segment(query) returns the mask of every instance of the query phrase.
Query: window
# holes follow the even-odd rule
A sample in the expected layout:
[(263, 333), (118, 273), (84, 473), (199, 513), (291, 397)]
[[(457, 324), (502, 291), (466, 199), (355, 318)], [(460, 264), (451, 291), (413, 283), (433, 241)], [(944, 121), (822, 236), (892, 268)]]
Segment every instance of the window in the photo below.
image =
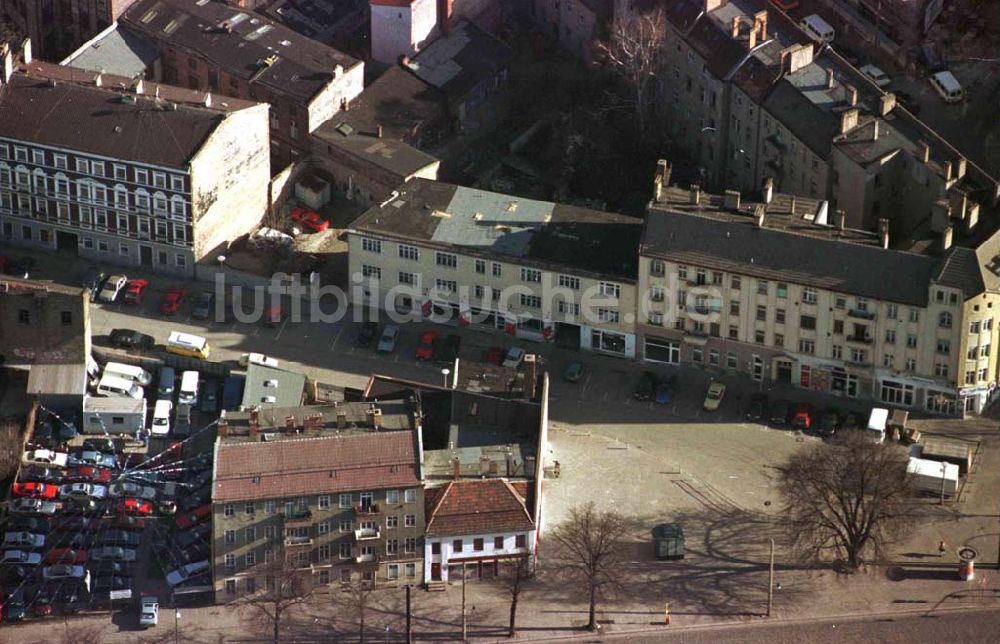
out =
[(620, 318), (619, 312), (614, 310), (602, 308), (598, 308), (598, 321), (608, 323), (618, 323)]
[(519, 534), (515, 536), (515, 548), (526, 548), (526, 534)]
[(398, 528), (398, 516), (392, 515), (394, 516), (386, 516), (386, 529), (394, 529)]
[(944, 378), (948, 377), (949, 371), (949, 366), (945, 363), (935, 363), (935, 376)]
[(366, 264), (362, 266), (362, 276), (368, 278), (381, 279), (381, 268), (376, 266)]
[[(87, 160), (79, 158), (75, 159), (75, 166), (76, 172), (83, 174), (89, 174), (89, 164)], [(15, 147), (15, 156), (17, 156), (18, 149)], [(26, 157), (24, 160), (27, 161)]]
[(404, 565), (405, 576), (408, 578), (414, 578), (416, 575), (416, 567), (415, 563), (408, 563)]
[(404, 540), (404, 552), (410, 554), (415, 553), (416, 549), (416, 537), (409, 537)]
[(353, 530), (353, 522), (350, 520), (342, 520), (339, 524), (339, 532), (349, 532)]
[(913, 358), (907, 358), (905, 362), (905, 367), (906, 371), (912, 372), (916, 370), (916, 360)]
[(224, 516), (228, 517), (232, 517), (235, 513), (235, 509), (234, 504), (230, 503), (224, 504)]
[(756, 311), (756, 319), (759, 321), (766, 321), (767, 317), (767, 306), (763, 305), (758, 305)]
[(493, 546), (494, 550), (503, 550), (504, 546), (504, 540), (502, 536), (495, 536), (494, 539), (494, 544)]
[(542, 272), (539, 270), (522, 267), (520, 273), (522, 281), (529, 282), (540, 283), (542, 279)]
[(754, 342), (758, 344), (764, 344), (766, 340), (766, 333), (762, 330), (756, 330), (754, 336)]
[(416, 284), (416, 275), (412, 273), (400, 271), (398, 274), (398, 282), (401, 284), (411, 285), (412, 286)]
[(352, 555), (352, 544), (349, 542), (341, 542), (339, 545), (339, 557), (342, 559), (350, 559)]
[(224, 535), (224, 540), (226, 544), (235, 544), (236, 541), (235, 530), (225, 530)]
[(163, 172), (159, 172), (153, 171), (153, 186), (156, 188), (164, 189), (167, 187), (166, 180), (166, 176)]
[(730, 314), (735, 316), (739, 315), (740, 311), (740, 303), (734, 300), (730, 302), (729, 310)]
[(328, 495), (319, 495), (317, 505), (318, 509), (326, 509), (330, 508), (331, 502), (331, 497)]
[(707, 282), (706, 276), (707, 274), (704, 269), (698, 268), (700, 269), (696, 269), (696, 284), (701, 285), (705, 285)]
[(843, 310), (846, 309), (847, 303), (846, 297), (840, 296), (835, 296), (835, 308)]
[(460, 553), (463, 551), (463, 540), (459, 539), (453, 541), (452, 548), (453, 552)]
[(387, 564), (387, 579), (391, 580), (395, 580), (399, 578), (399, 564)]
[(799, 352), (805, 354), (813, 354), (815, 350), (815, 344), (813, 340), (804, 339), (800, 339), (799, 344)]
[(404, 503), (413, 503), (417, 502), (417, 490), (412, 488), (404, 490)]
[(720, 272), (712, 272), (712, 284), (717, 286), (722, 285), (723, 279), (723, 274)]
[(776, 290), (777, 297), (782, 299), (787, 298), (788, 286), (787, 284), (778, 282)]
[(399, 503), (400, 495), (400, 490), (386, 490), (386, 502), (389, 504), (395, 504)]
[(803, 302), (807, 304), (816, 304), (817, 300), (817, 293), (815, 289), (810, 287), (806, 287), (803, 291)]
[(409, 514), (404, 516), (404, 527), (415, 527), (415, 514)]
[(945, 339), (937, 339), (936, 350), (937, 354), (948, 355), (950, 352), (950, 341)]
[(650, 274), (654, 276), (665, 276), (665, 264), (662, 260), (656, 259), (652, 259), (650, 262)]
[(731, 289), (736, 290), (741, 290), (741, 276), (732, 276), (730, 285)]
[(225, 582), (225, 587), (227, 595), (235, 595), (237, 592), (237, 579), (226, 579)]
[(991, 345), (987, 343), (982, 345), (980, 349), (980, 357), (989, 357), (991, 349)]
[(352, 495), (349, 493), (339, 494), (339, 508), (352, 508)]
[(482, 259), (475, 259), (475, 272), (478, 274), (486, 274), (486, 261)]
[(322, 521), (317, 524), (317, 534), (321, 535), (329, 533), (330, 529), (330, 521)]
[(896, 320), (898, 316), (898, 306), (895, 304), (888, 304), (886, 311), (886, 318)]
[(775, 334), (774, 339), (774, 346), (778, 348), (784, 348), (784, 335), (780, 334)]
[(172, 175), (170, 177), (170, 186), (172, 191), (180, 192), (184, 190), (184, 181), (182, 176)]
[(578, 277), (565, 275), (558, 275), (558, 285), (561, 287), (568, 288), (574, 290), (580, 290), (580, 280)]
[(887, 329), (885, 335), (885, 342), (890, 344), (894, 344), (896, 340), (896, 335), (895, 330), (891, 329)]
[(763, 280), (759, 280), (757, 286), (757, 293), (763, 295), (767, 295), (769, 288), (769, 283)]
[(412, 246), (399, 244), (398, 249), (398, 254), (400, 258), (418, 262), (420, 256), (420, 252), (419, 248)]
[(376, 253), (381, 253), (381, 240), (364, 237), (362, 240), (362, 250), (367, 252)]
[(520, 304), (522, 307), (533, 308), (541, 308), (541, 297), (539, 296), (523, 294), (520, 294), (519, 298), (520, 300)]
[(478, 552), (484, 550), (484, 538), (474, 538), (473, 549)]
[(397, 539), (388, 539), (386, 542), (386, 555), (399, 555), (399, 545)]
[(945, 311), (940, 313), (939, 318), (939, 327), (944, 328), (951, 328), (953, 320), (953, 315), (949, 312)]
[(453, 293), (457, 292), (457, 282), (453, 280), (436, 279), (435, 284), (436, 288), (440, 291), (445, 291)]
[(966, 371), (965, 378), (965, 384), (970, 385), (975, 384), (976, 380), (976, 369)]
[(832, 345), (831, 350), (831, 357), (838, 360), (842, 359), (842, 345)]
[(20, 309), (18, 312), (18, 322), (21, 324), (30, 324), (30, 315), (28, 309)]
[(70, 326), (72, 323), (72, 312), (68, 311), (62, 311), (60, 315), (61, 321), (61, 326)]
[(907, 348), (917, 348), (918, 337), (913, 334), (908, 334), (906, 344)]
[(494, 277), (502, 277), (502, 264), (498, 262), (491, 262), (491, 272)]
[(601, 282), (599, 286), (601, 295), (618, 299), (620, 296), (620, 285), (616, 283), (605, 282)]
[(913, 308), (909, 308), (909, 322), (914, 323), (920, 322), (919, 321), (920, 314), (919, 309)]
[(255, 553), (251, 551), (246, 553), (244, 558), (245, 560), (244, 562), (246, 567), (250, 567), (256, 565), (256, 558)]
[(456, 268), (457, 264), (457, 256), (453, 254), (441, 252), (436, 252), (436, 265), (451, 268)]
[(92, 161), (91, 164), (91, 172), (94, 176), (103, 177), (105, 176), (105, 166), (104, 162), (100, 161)]
[(800, 328), (808, 330), (815, 330), (816, 326), (816, 316), (802, 315), (800, 317)]
[(224, 563), (225, 567), (230, 569), (234, 569), (236, 565), (236, 561), (235, 554), (226, 554), (224, 557)]
[(247, 515), (255, 515), (255, 503), (252, 501), (247, 501), (245, 504), (244, 513)]
[(331, 546), (328, 544), (324, 544), (319, 547), (317, 551), (317, 558), (321, 561), (329, 561), (331, 557)]

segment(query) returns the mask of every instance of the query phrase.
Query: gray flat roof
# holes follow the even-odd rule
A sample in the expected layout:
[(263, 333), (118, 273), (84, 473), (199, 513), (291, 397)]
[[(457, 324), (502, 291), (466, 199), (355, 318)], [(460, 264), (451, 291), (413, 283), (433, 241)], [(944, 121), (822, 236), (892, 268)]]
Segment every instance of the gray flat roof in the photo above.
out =
[(154, 43), (134, 33), (118, 29), (117, 24), (113, 26), (74, 52), (60, 64), (97, 72), (108, 73), (131, 78), (144, 76), (146, 70), (160, 55)]
[(306, 378), (304, 374), (254, 364), (250, 364), (247, 370), (246, 380), (242, 402), (244, 408), (260, 407), (264, 409), (299, 407), (302, 403)]
[(82, 397), (85, 393), (87, 384), (86, 369), (83, 363), (73, 364), (49, 364), (31, 365), (27, 385), (27, 393), (34, 395), (78, 395)]

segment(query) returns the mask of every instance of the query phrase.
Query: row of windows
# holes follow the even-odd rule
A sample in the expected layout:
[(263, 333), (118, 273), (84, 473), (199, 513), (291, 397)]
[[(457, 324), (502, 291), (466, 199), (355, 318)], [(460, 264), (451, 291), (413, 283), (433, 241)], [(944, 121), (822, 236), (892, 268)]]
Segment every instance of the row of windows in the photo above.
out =
[[(33, 227), (24, 224), (21, 228), (21, 238), (26, 241), (36, 241), (47, 244), (51, 244), (53, 240), (53, 234), (49, 229), (41, 228), (37, 230), (37, 237)], [(80, 238), (80, 246), (85, 250), (103, 253), (112, 253), (113, 244), (105, 239), (84, 236)], [(118, 256), (127, 258), (132, 255), (133, 245), (119, 242), (118, 249)], [(175, 253), (173, 257), (175, 266), (179, 268), (186, 268), (188, 256), (184, 253)], [(2, 239), (13, 239), (13, 227), (11, 223), (5, 221), (2, 225)], [(157, 265), (167, 266), (169, 254), (163, 250), (156, 250)]]
[[(226, 594), (231, 596), (239, 594), (241, 583), (246, 594), (255, 594), (258, 589), (258, 579), (254, 577), (227, 578), (224, 583)], [(416, 575), (416, 563), (404, 563), (400, 569), (400, 564), (386, 564), (386, 579), (395, 580), (400, 578), (401, 570), (407, 579), (414, 579)], [(315, 584), (326, 585), (332, 583), (331, 570), (320, 570), (315, 573)], [(347, 583), (351, 582), (352, 568), (343, 568), (339, 570), (338, 576), (341, 583)], [(274, 578), (266, 575), (263, 579), (263, 588), (273, 591), (277, 585)], [(373, 576), (373, 571), (366, 571), (366, 579), (371, 580)]]
[[(467, 541), (463, 539), (454, 539), (451, 544), (451, 553), (462, 553), (467, 551), (466, 548)], [(471, 541), (471, 548), (470, 552), (481, 552), (485, 550), (485, 538), (473, 538)], [(514, 547), (518, 549), (526, 548), (527, 542), (527, 534), (516, 534), (514, 541)], [(502, 535), (492, 537), (494, 551), (503, 550), (505, 549), (504, 543), (505, 539)], [(432, 555), (441, 555), (441, 542), (432, 542), (431, 547)]]
[[(370, 506), (376, 501), (374, 492), (362, 492), (360, 493), (342, 493), (337, 496), (338, 507), (344, 509), (352, 508), (356, 497), (361, 506)], [(417, 490), (412, 488), (403, 490), (385, 490), (380, 499), (384, 499), (387, 504), (410, 503), (417, 503)], [(280, 502), (272, 500), (262, 502), (248, 501), (242, 504), (243, 514), (254, 515), (260, 506), (265, 514), (276, 514)], [(311, 497), (301, 497), (294, 500), (283, 501), (285, 513), (309, 510), (311, 506)], [(316, 507), (321, 510), (332, 508), (333, 495), (320, 495), (316, 497)], [(224, 516), (229, 517), (234, 516), (236, 512), (236, 504), (228, 503), (223, 506)]]
[[(177, 192), (184, 191), (184, 176), (158, 171), (152, 171), (130, 165), (83, 158), (78, 156), (74, 160), (73, 170), (78, 173), (102, 178), (107, 177), (119, 181), (131, 182), (141, 185), (150, 185), (158, 189), (170, 189)], [(0, 142), (0, 160), (12, 160), (19, 163), (31, 163), (37, 166), (70, 171), (68, 155), (37, 148), (28, 149), (24, 146), (14, 145), (12, 153), (10, 144)]]
[[(356, 555), (372, 557), (377, 553), (374, 545), (362, 545), (357, 548), (357, 554), (353, 543), (348, 541), (338, 543), (336, 548), (330, 544), (319, 545), (315, 550), (315, 561), (309, 550), (298, 553), (299, 564), (307, 566), (311, 563), (320, 563), (329, 562), (335, 553), (338, 558), (342, 560), (353, 559)], [(233, 553), (227, 553), (223, 555), (224, 566), (231, 571), (235, 570), (239, 561), (245, 569), (257, 565), (257, 553), (253, 550), (240, 555)], [(401, 545), (398, 539), (388, 539), (386, 543), (386, 556), (397, 556), (401, 554)], [(402, 553), (412, 555), (416, 554), (416, 539), (411, 538), (404, 540), (402, 546)], [(263, 551), (263, 562), (267, 564), (274, 561), (274, 549), (268, 548)]]
[[(334, 523), (331, 519), (315, 523), (317, 535), (323, 535), (333, 532)], [(242, 530), (246, 543), (251, 543), (257, 540), (257, 526), (249, 526)], [(352, 532), (355, 528), (354, 520), (349, 519), (339, 520), (337, 525), (340, 533)], [(385, 518), (385, 526), (387, 530), (399, 529), (399, 515), (390, 515)], [(276, 525), (264, 526), (262, 535), (265, 540), (272, 540), (276, 538), (277, 530)], [(238, 531), (234, 529), (228, 529), (224, 531), (225, 544), (236, 544)], [(416, 526), (416, 514), (405, 514), (403, 518), (403, 527), (412, 528)], [(288, 528), (289, 531), (299, 530), (302, 534), (289, 532), (286, 536), (309, 536), (309, 525), (296, 528)], [(376, 530), (375, 521), (364, 521), (360, 523), (361, 529)]]
[(139, 215), (132, 215), (84, 205), (80, 205), (73, 208), (63, 202), (56, 202), (41, 198), (35, 198), (34, 203), (24, 195), (16, 195), (16, 200), (12, 199), (10, 193), (0, 192), (0, 211), (12, 213), (22, 217), (43, 220), (55, 219), (58, 223), (106, 232), (111, 232), (123, 236), (135, 236), (183, 246), (187, 244), (189, 237), (187, 223), (171, 222)]

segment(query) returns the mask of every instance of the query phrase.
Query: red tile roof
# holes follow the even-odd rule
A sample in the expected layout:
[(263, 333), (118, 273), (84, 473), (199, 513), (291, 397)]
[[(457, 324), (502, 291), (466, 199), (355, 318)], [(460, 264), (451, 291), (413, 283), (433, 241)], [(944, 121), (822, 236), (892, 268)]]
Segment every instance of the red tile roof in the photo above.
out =
[(421, 484), (418, 474), (415, 431), (391, 431), (383, 432), (262, 442), (219, 443), (216, 457), (213, 502), (226, 502), (270, 498), (281, 498), (347, 491), (413, 487)]
[(530, 513), (525, 506), (525, 500), (507, 479), (469, 479), (449, 482), (446, 486), (428, 491), (424, 495), (429, 509), (426, 532), (430, 536), (443, 536), (527, 531), (535, 528)]

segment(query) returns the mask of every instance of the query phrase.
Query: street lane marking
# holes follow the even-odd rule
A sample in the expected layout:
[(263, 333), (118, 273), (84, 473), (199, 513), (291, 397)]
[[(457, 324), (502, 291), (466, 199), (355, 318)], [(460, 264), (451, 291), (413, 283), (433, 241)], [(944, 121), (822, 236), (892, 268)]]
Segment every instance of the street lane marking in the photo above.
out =
[(275, 340), (279, 340), (288, 322), (288, 321), (287, 317), (282, 323), (278, 330), (278, 331), (275, 337)]
[(340, 326), (332, 344), (330, 348), (331, 351), (335, 349), (340, 338), (344, 330), (344, 326)]

